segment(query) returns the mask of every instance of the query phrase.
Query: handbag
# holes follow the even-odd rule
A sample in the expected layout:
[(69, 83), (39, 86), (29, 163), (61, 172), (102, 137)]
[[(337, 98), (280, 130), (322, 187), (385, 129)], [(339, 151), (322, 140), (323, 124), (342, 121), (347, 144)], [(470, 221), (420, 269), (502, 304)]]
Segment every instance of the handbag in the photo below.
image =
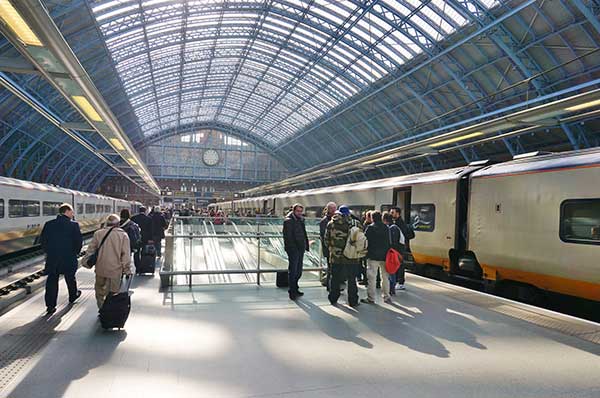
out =
[(393, 245), (392, 241), (391, 228), (388, 228), (390, 249), (389, 248), (386, 257), (385, 264), (386, 272), (391, 275), (395, 274), (398, 270), (402, 264), (403, 258), (401, 253), (395, 249), (391, 247)]
[(96, 265), (98, 259), (98, 255), (101, 248), (110, 234), (116, 227), (112, 227), (103, 238), (100, 244), (96, 250), (87, 258), (86, 262), (87, 268), (91, 268)]

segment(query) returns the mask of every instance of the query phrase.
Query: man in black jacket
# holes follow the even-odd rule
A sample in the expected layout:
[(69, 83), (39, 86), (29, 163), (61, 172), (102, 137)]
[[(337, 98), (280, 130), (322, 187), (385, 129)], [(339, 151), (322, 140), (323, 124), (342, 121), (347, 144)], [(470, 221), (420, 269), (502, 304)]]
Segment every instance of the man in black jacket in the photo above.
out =
[(382, 290), (384, 302), (391, 303), (390, 290), (390, 285), (389, 276), (386, 270), (385, 262), (387, 253), (390, 247), (390, 232), (388, 226), (382, 222), (382, 214), (378, 211), (373, 211), (371, 215), (373, 222), (366, 228), (365, 233), (368, 242), (367, 263), (367, 275), (368, 279), (367, 292), (367, 298), (360, 301), (372, 304), (375, 303), (377, 271), (380, 271), (382, 286)]
[(327, 270), (326, 274), (325, 285), (329, 292), (329, 283), (331, 275), (331, 269), (329, 257), (329, 249), (327, 244), (325, 241), (325, 236), (327, 225), (331, 220), (337, 209), (337, 204), (334, 202), (329, 202), (326, 206), (326, 213), (321, 220), (319, 225), (320, 231), (320, 236), (322, 251), (322, 255), (326, 258), (327, 266)]
[(59, 206), (59, 214), (56, 219), (46, 222), (41, 233), (41, 245), (43, 250), (46, 254), (45, 271), (47, 275), (46, 284), (45, 301), (48, 314), (53, 314), (56, 310), (59, 275), (63, 275), (68, 288), (69, 296), (69, 302), (72, 303), (81, 295), (81, 291), (77, 289), (77, 284), (75, 275), (77, 270), (77, 256), (81, 250), (82, 246), (82, 237), (79, 226), (77, 222), (72, 221), (74, 214), (72, 206), (66, 203)]
[(132, 221), (136, 223), (139, 227), (141, 231), (141, 249), (134, 251), (134, 264), (136, 269), (140, 269), (142, 252), (143, 249), (153, 237), (153, 226), (152, 219), (146, 213), (146, 208), (142, 206), (139, 209), (139, 213), (131, 218)]
[(289, 289), (289, 299), (294, 300), (299, 296), (305, 294), (299, 290), (298, 282), (302, 274), (304, 252), (309, 250), (309, 245), (303, 215), (303, 206), (299, 204), (295, 204), (290, 212), (286, 217), (283, 224), (283, 233), (285, 250), (288, 255), (289, 266), (288, 267)]

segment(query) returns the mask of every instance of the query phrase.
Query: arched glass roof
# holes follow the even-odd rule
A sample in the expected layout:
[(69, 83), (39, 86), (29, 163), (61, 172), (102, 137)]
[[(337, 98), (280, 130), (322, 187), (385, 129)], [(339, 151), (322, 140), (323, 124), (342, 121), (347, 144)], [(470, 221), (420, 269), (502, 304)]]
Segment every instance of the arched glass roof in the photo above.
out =
[[(283, 142), (307, 125), (355, 94), (445, 38), (467, 22), (455, 8), (459, 5), (443, 0), (258, 0), (102, 0), (89, 3), (145, 136), (150, 136), (165, 130), (196, 123), (217, 122), (247, 131), (272, 144)], [(496, 0), (460, 1), (474, 12), (496, 5)]]

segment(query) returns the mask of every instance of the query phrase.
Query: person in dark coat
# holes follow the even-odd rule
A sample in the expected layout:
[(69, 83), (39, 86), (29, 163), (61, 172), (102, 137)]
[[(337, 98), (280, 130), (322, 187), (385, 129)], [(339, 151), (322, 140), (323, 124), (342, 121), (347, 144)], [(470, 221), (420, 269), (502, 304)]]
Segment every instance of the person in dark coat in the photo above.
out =
[(149, 242), (153, 240), (153, 222), (151, 217), (146, 214), (147, 209), (142, 206), (139, 209), (139, 213), (130, 219), (137, 224), (140, 228), (141, 232), (141, 249), (134, 251), (134, 264), (136, 269), (140, 269), (141, 263), (142, 250)]
[(63, 274), (69, 293), (69, 303), (74, 303), (77, 298), (81, 296), (81, 291), (77, 289), (76, 275), (77, 267), (77, 257), (82, 247), (82, 235), (80, 231), (79, 224), (73, 220), (74, 214), (72, 206), (66, 203), (59, 206), (59, 214), (56, 219), (46, 222), (41, 233), (41, 245), (43, 250), (46, 254), (45, 271), (47, 275), (46, 284), (45, 301), (48, 314), (52, 314), (56, 311), (59, 275)]
[(303, 214), (303, 206), (299, 204), (295, 204), (290, 212), (286, 217), (283, 224), (283, 234), (285, 250), (288, 256), (289, 265), (288, 267), (289, 289), (289, 299), (294, 300), (299, 296), (305, 294), (299, 290), (298, 282), (302, 274), (304, 252), (309, 250), (309, 244)]
[(331, 268), (329, 258), (329, 250), (328, 246), (325, 241), (325, 236), (327, 225), (337, 210), (337, 204), (334, 202), (329, 202), (326, 206), (326, 212), (320, 221), (319, 225), (320, 233), (320, 237), (322, 250), (322, 254), (326, 259), (327, 265), (327, 269), (325, 281), (325, 286), (329, 292), (329, 284), (331, 276)]
[(155, 206), (153, 210), (154, 210), (151, 216), (152, 218), (152, 231), (154, 244), (156, 249), (156, 253), (157, 257), (161, 257), (161, 242), (165, 235), (164, 231), (168, 228), (168, 224), (165, 218), (162, 214), (159, 206)]

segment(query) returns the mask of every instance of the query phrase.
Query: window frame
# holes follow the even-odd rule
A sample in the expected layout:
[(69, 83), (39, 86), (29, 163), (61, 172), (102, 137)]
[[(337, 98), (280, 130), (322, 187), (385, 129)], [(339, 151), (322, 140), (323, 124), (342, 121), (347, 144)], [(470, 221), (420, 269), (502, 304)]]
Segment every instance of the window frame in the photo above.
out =
[(600, 240), (595, 241), (591, 240), (587, 240), (568, 238), (564, 236), (565, 229), (564, 227), (565, 213), (565, 209), (567, 205), (575, 203), (596, 202), (600, 203), (600, 198), (587, 198), (581, 199), (567, 199), (562, 201), (560, 205), (559, 226), (559, 237), (562, 242), (567, 243), (575, 244), (592, 245), (600, 245)]
[[(58, 210), (62, 204), (63, 202), (43, 201), (42, 202), (42, 216), (46, 217), (55, 216), (59, 214)], [(59, 205), (54, 207), (56, 207), (56, 213), (48, 214), (46, 212), (46, 204), (54, 204), (54, 205), (58, 204)]]
[[(95, 214), (95, 204), (93, 203), (85, 203), (85, 213), (88, 214)], [(90, 210), (89, 212), (88, 207), (94, 210), (91, 211)]]
[(5, 200), (2, 198), (0, 198), (0, 218), (4, 218), (5, 216)]
[[(39, 200), (14, 199), (9, 199), (8, 204), (9, 202), (9, 217), (7, 218), (29, 218), (40, 217), (42, 208)], [(11, 206), (11, 202), (15, 202), (16, 201), (21, 202), (21, 204), (23, 210), (25, 206), (29, 206), (32, 204), (38, 203), (37, 204), (38, 211), (36, 215), (31, 215), (27, 212), (25, 211), (20, 213), (22, 214), (18, 215), (11, 215), (11, 211), (10, 210)], [(22, 204), (23, 202), (28, 203), (25, 205)]]

